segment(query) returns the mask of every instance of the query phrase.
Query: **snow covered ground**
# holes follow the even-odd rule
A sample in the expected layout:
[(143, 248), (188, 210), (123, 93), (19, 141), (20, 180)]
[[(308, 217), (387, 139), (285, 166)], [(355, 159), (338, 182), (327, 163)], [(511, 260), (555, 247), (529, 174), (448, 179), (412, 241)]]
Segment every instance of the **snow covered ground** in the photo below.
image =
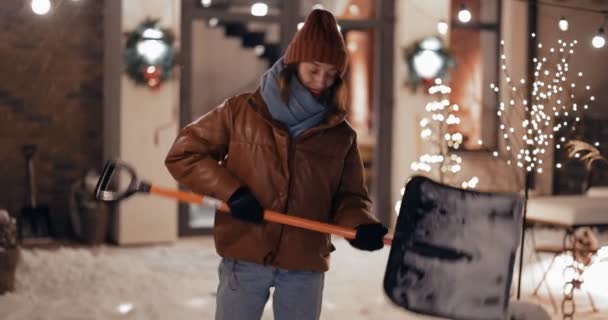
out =
[[(22, 250), (22, 259), (17, 274), (17, 291), (0, 296), (0, 312), (2, 320), (64, 319), (213, 319), (217, 281), (217, 266), (219, 259), (214, 250), (212, 239), (206, 236), (181, 240), (171, 245), (135, 247), (100, 246), (92, 249), (63, 247), (51, 250)], [(371, 253), (358, 251), (350, 247), (344, 240), (336, 239), (334, 243), (338, 249), (332, 255), (332, 268), (326, 276), (322, 319), (438, 319), (415, 315), (393, 306), (386, 298), (382, 290), (382, 281), (389, 248)], [(599, 274), (608, 274), (608, 261), (596, 265), (588, 271), (594, 279), (587, 284), (593, 294), (600, 313), (590, 314), (586, 296), (581, 293), (577, 294), (577, 310), (583, 313), (575, 319), (608, 319), (608, 280)], [(549, 264), (550, 256), (544, 256), (540, 263), (529, 263), (524, 276), (524, 300), (541, 302), (548, 311), (553, 311), (544, 287), (539, 298), (530, 297), (531, 288), (540, 278), (540, 266)], [(549, 276), (554, 296), (561, 302), (559, 283), (561, 272), (557, 266)], [(271, 308), (267, 308), (263, 319), (272, 319)]]

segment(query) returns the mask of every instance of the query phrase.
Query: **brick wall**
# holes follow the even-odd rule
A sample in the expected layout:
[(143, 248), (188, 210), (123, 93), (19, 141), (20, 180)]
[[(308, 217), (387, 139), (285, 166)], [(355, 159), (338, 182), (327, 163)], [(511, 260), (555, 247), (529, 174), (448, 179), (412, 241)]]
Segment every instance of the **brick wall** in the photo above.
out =
[(68, 191), (72, 182), (90, 167), (100, 168), (102, 159), (102, 103), (103, 1), (52, 1), (52, 10), (46, 16), (37, 16), (32, 12), (29, 1), (0, 1), (0, 96), (0, 205), (15, 215), (24, 204), (25, 182), (25, 163), (21, 148), (25, 144), (38, 144), (38, 151), (34, 160), (36, 174), (38, 202), (50, 205), (54, 229), (60, 237), (69, 236)]

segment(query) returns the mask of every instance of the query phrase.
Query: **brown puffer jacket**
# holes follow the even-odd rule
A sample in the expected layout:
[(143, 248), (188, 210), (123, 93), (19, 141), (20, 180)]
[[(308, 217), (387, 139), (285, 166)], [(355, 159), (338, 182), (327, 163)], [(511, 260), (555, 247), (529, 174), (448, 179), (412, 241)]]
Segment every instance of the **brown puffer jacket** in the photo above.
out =
[[(353, 228), (360, 224), (378, 222), (370, 213), (370, 199), (364, 183), (362, 162), (357, 148), (355, 132), (345, 120), (344, 113), (337, 112), (330, 114), (322, 124), (308, 130), (296, 138), (291, 140), (283, 125), (273, 120), (260, 94), (258, 90), (252, 94), (239, 95), (229, 99), (213, 110), (182, 129), (164, 161), (168, 169), (177, 181), (196, 193), (212, 196), (225, 202), (241, 186), (248, 186), (264, 208), (296, 216)], [(333, 249), (329, 235), (274, 223), (255, 224), (239, 221), (224, 213), (215, 213), (214, 235), (217, 252), (220, 256), (268, 265), (290, 270), (327, 271), (329, 266), (329, 255)]]

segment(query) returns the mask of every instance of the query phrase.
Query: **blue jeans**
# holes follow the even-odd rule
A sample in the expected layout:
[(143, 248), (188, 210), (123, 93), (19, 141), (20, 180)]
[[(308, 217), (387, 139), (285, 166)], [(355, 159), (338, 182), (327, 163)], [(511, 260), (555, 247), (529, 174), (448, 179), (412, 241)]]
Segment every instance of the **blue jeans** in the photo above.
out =
[(324, 272), (291, 271), (233, 259), (223, 258), (219, 266), (219, 284), (217, 292), (217, 303), (215, 320), (260, 320), (270, 292), (270, 288), (274, 286), (273, 303), (274, 320), (318, 320), (320, 316), (322, 303), (322, 295), (324, 283)]

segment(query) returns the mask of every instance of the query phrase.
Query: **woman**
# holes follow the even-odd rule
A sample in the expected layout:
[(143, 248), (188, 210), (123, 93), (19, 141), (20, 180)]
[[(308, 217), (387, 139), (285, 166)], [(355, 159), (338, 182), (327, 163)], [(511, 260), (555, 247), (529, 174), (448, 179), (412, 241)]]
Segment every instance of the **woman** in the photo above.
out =
[(187, 126), (180, 133), (166, 159), (166, 166), (177, 181), (198, 193), (215, 197), (229, 204), (231, 215), (217, 214), (215, 218), (214, 234), (216, 249), (222, 260), (219, 267), (216, 319), (260, 319), (271, 287), (274, 287), (273, 306), (275, 319), (320, 319), (324, 272), (328, 270), (330, 253), (333, 249), (329, 235), (263, 221), (263, 208), (301, 217), (357, 229), (356, 238), (349, 242), (356, 248), (372, 251), (383, 247), (382, 239), (387, 231), (370, 213), (370, 201), (363, 177), (363, 167), (357, 147), (355, 132), (345, 120), (345, 88), (343, 80), (347, 59), (344, 41), (330, 12), (315, 9), (307, 18), (303, 27), (294, 37), (282, 58), (262, 76), (258, 90), (232, 97), (210, 112)]

